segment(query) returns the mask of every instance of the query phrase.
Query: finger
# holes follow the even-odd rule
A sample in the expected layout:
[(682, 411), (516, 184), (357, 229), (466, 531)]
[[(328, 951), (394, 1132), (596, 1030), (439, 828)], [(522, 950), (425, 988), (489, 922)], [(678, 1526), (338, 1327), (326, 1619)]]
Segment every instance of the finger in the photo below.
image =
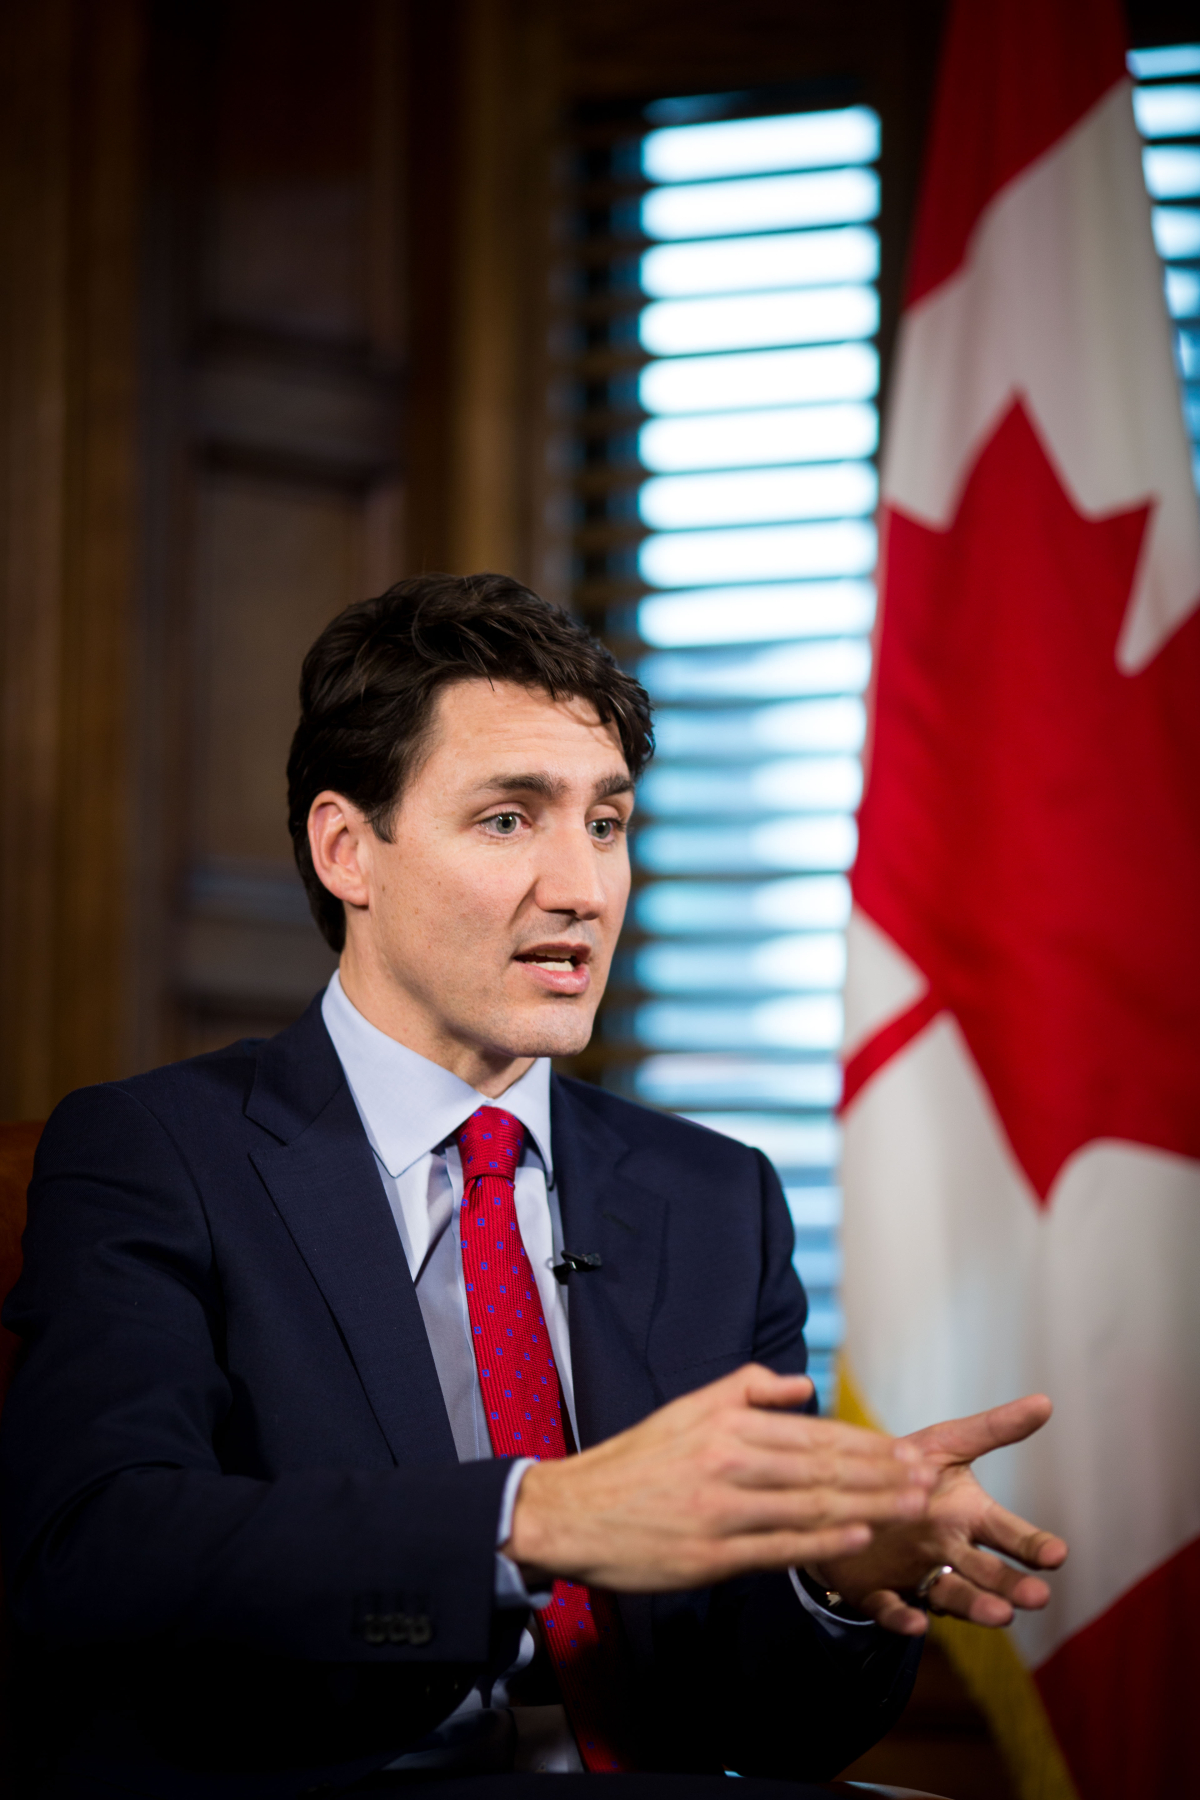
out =
[(738, 1415), (740, 1429), (748, 1440), (806, 1450), (836, 1449), (863, 1457), (915, 1465), (926, 1460), (910, 1444), (842, 1422), (749, 1407)]
[(808, 1403), (815, 1391), (812, 1379), (803, 1374), (781, 1375), (761, 1365), (751, 1363), (738, 1370), (731, 1379), (745, 1403), (752, 1406), (770, 1408), (789, 1408)]
[(1042, 1427), (1052, 1415), (1052, 1403), (1046, 1395), (1032, 1394), (968, 1417), (937, 1423), (910, 1435), (909, 1441), (927, 1455), (937, 1455), (949, 1461), (969, 1462), (1000, 1447), (1022, 1441)]
[(757, 1407), (749, 1397), (751, 1392), (768, 1399), (771, 1405), (791, 1411), (803, 1405), (812, 1393), (812, 1383), (806, 1375), (783, 1377), (756, 1365), (749, 1365), (667, 1404), (630, 1429), (589, 1448), (586, 1454), (593, 1458), (598, 1453), (620, 1456), (624, 1445), (637, 1440), (660, 1441), (678, 1439), (699, 1428), (711, 1428), (721, 1417), (757, 1413)]
[(688, 1548), (673, 1547), (649, 1564), (639, 1564), (632, 1573), (623, 1558), (610, 1563), (603, 1555), (577, 1571), (574, 1578), (617, 1591), (651, 1592), (712, 1585), (754, 1572), (789, 1569), (807, 1563), (832, 1561), (860, 1553), (870, 1543), (870, 1528), (860, 1524), (825, 1527), (807, 1532), (784, 1531), (731, 1538), (717, 1543), (698, 1541)]
[(841, 1557), (857, 1554), (868, 1546), (871, 1536), (870, 1528), (860, 1523), (836, 1526), (828, 1525), (810, 1530), (786, 1530), (747, 1534), (727, 1539), (721, 1547), (723, 1572), (719, 1580), (757, 1570), (786, 1569), (834, 1561)]
[(956, 1572), (952, 1575), (940, 1577), (933, 1585), (928, 1596), (932, 1608), (938, 1612), (958, 1617), (979, 1625), (994, 1628), (1002, 1627), (1010, 1624), (1015, 1613), (1011, 1603), (997, 1594), (985, 1591)]
[(987, 1509), (982, 1519), (972, 1530), (973, 1538), (1035, 1569), (1057, 1569), (1067, 1559), (1068, 1547), (1064, 1540), (1032, 1524), (994, 1502)]
[(746, 1441), (773, 1447), (803, 1450), (837, 1449), (847, 1454), (894, 1464), (898, 1461), (928, 1471), (922, 1479), (936, 1480), (939, 1472), (936, 1466), (926, 1462), (919, 1449), (906, 1439), (897, 1439), (841, 1421), (767, 1410), (753, 1405), (738, 1418), (738, 1428)]
[(827, 1487), (801, 1490), (729, 1488), (710, 1499), (701, 1514), (709, 1535), (731, 1539), (753, 1533), (768, 1535), (780, 1531), (812, 1531), (839, 1524), (860, 1523), (879, 1527), (912, 1521), (923, 1501), (919, 1492), (908, 1488), (868, 1492), (849, 1492)]
[(661, 1421), (670, 1420), (682, 1427), (718, 1413), (728, 1407), (745, 1409), (752, 1406), (772, 1407), (788, 1410), (800, 1409), (811, 1399), (814, 1389), (810, 1378), (802, 1374), (782, 1376), (760, 1365), (747, 1364), (730, 1374), (673, 1401), (650, 1417)]
[(1023, 1610), (1038, 1610), (1047, 1604), (1052, 1594), (1047, 1583), (1008, 1564), (986, 1552), (970, 1547), (954, 1551), (954, 1565), (958, 1573), (979, 1588), (999, 1595), (1016, 1608)]
[(857, 1609), (865, 1613), (882, 1627), (898, 1635), (921, 1636), (928, 1630), (928, 1619), (925, 1612), (910, 1605), (894, 1590), (881, 1588), (854, 1602)]
[(735, 1444), (731, 1446), (713, 1446), (707, 1459), (712, 1474), (740, 1486), (792, 1489), (831, 1488), (854, 1493), (910, 1490), (915, 1497), (912, 1517), (924, 1511), (931, 1485), (926, 1465), (908, 1465), (886, 1456), (868, 1458), (835, 1450), (820, 1452), (765, 1449), (756, 1445)]

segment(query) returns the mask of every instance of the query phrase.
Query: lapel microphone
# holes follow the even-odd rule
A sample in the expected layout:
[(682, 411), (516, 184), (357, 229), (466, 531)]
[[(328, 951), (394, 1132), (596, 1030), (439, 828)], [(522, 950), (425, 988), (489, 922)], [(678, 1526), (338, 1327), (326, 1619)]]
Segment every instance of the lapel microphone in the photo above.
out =
[(598, 1252), (572, 1253), (564, 1248), (561, 1263), (552, 1266), (552, 1272), (558, 1282), (564, 1285), (572, 1273), (583, 1274), (602, 1267), (602, 1259)]

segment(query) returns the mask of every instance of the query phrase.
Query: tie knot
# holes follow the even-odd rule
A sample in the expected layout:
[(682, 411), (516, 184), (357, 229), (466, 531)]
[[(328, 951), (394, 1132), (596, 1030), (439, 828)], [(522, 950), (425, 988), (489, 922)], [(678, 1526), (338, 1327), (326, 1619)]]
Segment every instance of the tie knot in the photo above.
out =
[(519, 1119), (499, 1107), (480, 1107), (468, 1118), (456, 1134), (462, 1160), (464, 1185), (480, 1177), (491, 1176), (512, 1182), (523, 1148), (525, 1128)]

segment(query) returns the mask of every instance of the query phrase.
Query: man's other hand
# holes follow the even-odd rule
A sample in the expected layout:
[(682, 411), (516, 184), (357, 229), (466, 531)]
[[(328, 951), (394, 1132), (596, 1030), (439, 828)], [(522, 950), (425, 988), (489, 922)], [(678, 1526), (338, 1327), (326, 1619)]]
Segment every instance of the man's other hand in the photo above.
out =
[(846, 1557), (809, 1560), (806, 1565), (813, 1576), (881, 1625), (901, 1635), (919, 1635), (927, 1629), (927, 1615), (907, 1598), (937, 1565), (951, 1564), (953, 1572), (940, 1577), (927, 1592), (933, 1608), (990, 1628), (1009, 1624), (1016, 1611), (1043, 1608), (1051, 1595), (1047, 1583), (990, 1553), (997, 1551), (1032, 1570), (1056, 1570), (1067, 1557), (1067, 1544), (1061, 1539), (1026, 1522), (994, 1501), (977, 1481), (970, 1464), (987, 1452), (1025, 1439), (1046, 1424), (1053, 1408), (1048, 1398), (1034, 1394), (964, 1419), (935, 1424), (902, 1440), (940, 1471), (926, 1511), (919, 1519), (881, 1529), (864, 1550)]
[(864, 1550), (875, 1527), (911, 1522), (923, 1514), (942, 1465), (915, 1442), (898, 1441), (849, 1425), (796, 1412), (814, 1391), (807, 1376), (784, 1377), (754, 1364), (662, 1408), (628, 1431), (567, 1459), (534, 1463), (522, 1479), (505, 1553), (526, 1571), (527, 1581), (551, 1574), (619, 1591), (669, 1591), (709, 1585), (745, 1573), (841, 1558)]

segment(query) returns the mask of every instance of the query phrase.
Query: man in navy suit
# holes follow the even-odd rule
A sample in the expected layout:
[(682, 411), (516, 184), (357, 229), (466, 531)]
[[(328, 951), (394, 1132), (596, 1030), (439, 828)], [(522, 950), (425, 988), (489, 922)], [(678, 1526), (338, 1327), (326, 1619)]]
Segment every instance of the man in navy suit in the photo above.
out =
[(629, 1770), (825, 1778), (884, 1733), (908, 1698), (928, 1602), (991, 1626), (1047, 1599), (1046, 1584), (991, 1553), (1053, 1568), (1066, 1547), (992, 1505), (969, 1471), (974, 1456), (1038, 1428), (1050, 1407), (1038, 1397), (899, 1442), (812, 1416), (790, 1224), (777, 1176), (758, 1152), (550, 1073), (549, 1058), (583, 1049), (603, 990), (630, 886), (626, 837), (636, 778), (652, 747), (646, 695), (578, 625), (510, 580), (420, 577), (338, 617), (309, 652), (288, 776), (298, 866), (340, 971), (300, 1021), (278, 1036), (68, 1097), (45, 1130), (31, 1195), (25, 1270), (4, 1315), (27, 1348), (3, 1418), (5, 1576), (21, 1639), (28, 1782), (54, 1794), (273, 1795), (386, 1789), (431, 1776)]

